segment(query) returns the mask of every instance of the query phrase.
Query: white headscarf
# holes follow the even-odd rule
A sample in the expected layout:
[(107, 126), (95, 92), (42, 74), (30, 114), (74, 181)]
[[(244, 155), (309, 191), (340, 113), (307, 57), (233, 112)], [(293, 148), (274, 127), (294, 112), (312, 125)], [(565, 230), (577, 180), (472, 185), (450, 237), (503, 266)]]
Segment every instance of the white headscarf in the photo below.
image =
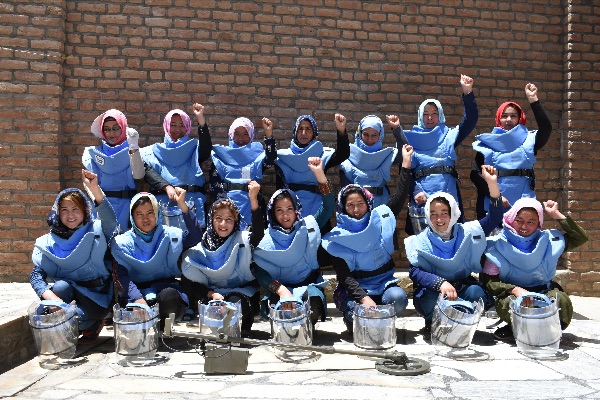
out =
[[(443, 192), (437, 192), (428, 197), (424, 210), (427, 223), (431, 230), (439, 235), (445, 239), (449, 238), (453, 227), (459, 219), (461, 212), (456, 201), (453, 196), (447, 193)], [(448, 227), (446, 231), (442, 232), (437, 231), (431, 221), (430, 216), (430, 210), (431, 204), (435, 199), (440, 197), (446, 199), (450, 205), (450, 221)]]

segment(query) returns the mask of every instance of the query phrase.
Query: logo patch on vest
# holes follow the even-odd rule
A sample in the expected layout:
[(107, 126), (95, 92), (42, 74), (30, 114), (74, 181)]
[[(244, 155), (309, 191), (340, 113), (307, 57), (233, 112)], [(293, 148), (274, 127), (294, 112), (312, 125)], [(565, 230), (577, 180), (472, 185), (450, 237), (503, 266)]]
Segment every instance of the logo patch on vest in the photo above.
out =
[(382, 215), (382, 218), (386, 218), (389, 217), (389, 213), (386, 213)]
[(244, 242), (243, 244), (242, 242), (239, 246), (239, 248), (244, 248), (245, 246)]
[(106, 163), (105, 162), (104, 158), (99, 155), (96, 154), (94, 157), (95, 163), (102, 166)]
[(561, 239), (558, 237), (554, 237), (553, 236), (552, 241), (557, 241)]
[(178, 238), (174, 237), (173, 239), (172, 237), (172, 242), (177, 243), (178, 242)]
[(315, 231), (315, 229), (314, 228), (310, 228), (306, 231), (309, 233), (311, 233)]
[(478, 240), (481, 239), (481, 235), (475, 235), (477, 236), (473, 236), (473, 240), (474, 239)]

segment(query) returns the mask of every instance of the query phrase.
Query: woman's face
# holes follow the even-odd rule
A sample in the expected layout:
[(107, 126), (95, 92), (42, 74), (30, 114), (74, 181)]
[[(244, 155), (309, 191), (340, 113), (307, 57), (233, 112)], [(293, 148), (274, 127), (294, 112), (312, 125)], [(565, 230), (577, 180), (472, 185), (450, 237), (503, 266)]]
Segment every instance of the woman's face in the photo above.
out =
[(173, 141), (175, 142), (179, 139), (185, 136), (187, 130), (180, 115), (175, 114), (171, 116), (170, 127), (170, 135)]
[(60, 201), (59, 210), (59, 218), (63, 225), (70, 229), (74, 229), (81, 225), (84, 219), (85, 215), (84, 211), (79, 208), (73, 201), (65, 199)]
[(346, 213), (350, 216), (356, 219), (360, 219), (367, 213), (368, 209), (368, 205), (363, 196), (358, 193), (351, 193), (346, 197), (345, 208)]
[(117, 121), (105, 121), (103, 125), (103, 131), (106, 141), (111, 145), (115, 145), (121, 135), (122, 131)]
[(508, 105), (504, 110), (500, 117), (500, 124), (504, 130), (510, 130), (518, 125), (519, 117), (519, 113), (517, 109), (513, 106)]
[(233, 142), (237, 145), (241, 147), (246, 145), (251, 142), (250, 141), (251, 139), (249, 134), (246, 128), (242, 126), (240, 126), (234, 129)]
[(439, 120), (439, 114), (438, 110), (436, 106), (432, 104), (428, 104), (424, 106), (423, 119), (426, 128), (429, 129), (435, 128), (438, 124)]
[(443, 202), (433, 200), (430, 205), (430, 221), (434, 228), (438, 232), (447, 232), (451, 218), (450, 210), (448, 206)]
[(308, 144), (313, 140), (314, 136), (314, 131), (311, 123), (307, 120), (302, 120), (299, 125), (297, 130), (296, 135), (298, 142), (304, 145)]
[(379, 133), (376, 129), (372, 128), (368, 127), (370, 128), (365, 128), (361, 133), (361, 138), (364, 144), (368, 146), (372, 146), (378, 142), (379, 138)]
[(137, 228), (144, 233), (148, 233), (152, 231), (155, 227), (157, 222), (155, 213), (151, 203), (143, 203), (133, 210), (133, 216), (134, 222)]
[(214, 231), (222, 238), (229, 236), (232, 232), (234, 228), (235, 222), (235, 218), (233, 214), (229, 208), (222, 208), (214, 211), (212, 222)]
[(527, 237), (531, 235), (538, 229), (539, 223), (539, 217), (536, 211), (525, 209), (521, 209), (517, 214), (514, 221), (513, 220), (512, 226), (517, 232), (520, 236)]
[(289, 198), (285, 197), (278, 200), (274, 202), (273, 210), (275, 219), (279, 225), (286, 229), (291, 228), (295, 222), (296, 222), (297, 218), (293, 202)]

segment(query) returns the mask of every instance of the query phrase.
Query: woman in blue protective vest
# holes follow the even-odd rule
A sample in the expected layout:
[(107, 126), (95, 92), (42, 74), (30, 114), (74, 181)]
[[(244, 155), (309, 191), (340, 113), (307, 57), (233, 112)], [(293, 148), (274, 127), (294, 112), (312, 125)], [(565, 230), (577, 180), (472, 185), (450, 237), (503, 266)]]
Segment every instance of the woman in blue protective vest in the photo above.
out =
[[(473, 79), (461, 74), (462, 98), (465, 112), (464, 117), (460, 124), (453, 128), (446, 127), (446, 121), (441, 104), (436, 99), (428, 99), (422, 102), (418, 111), (418, 125), (413, 126), (412, 130), (403, 131), (409, 144), (415, 148), (412, 161), (413, 181), (412, 195), (410, 197), (410, 206), (415, 207), (423, 206), (431, 194), (438, 192), (446, 192), (458, 201), (459, 208), (463, 214), (461, 197), (458, 185), (458, 174), (455, 167), (456, 149), (475, 127), (478, 119), (478, 111), (473, 90)], [(411, 235), (413, 231), (408, 214), (405, 231)], [(460, 222), (464, 222), (464, 216), (461, 216)]]
[(223, 197), (216, 200), (212, 205), (208, 215), (208, 225), (200, 243), (184, 252), (182, 264), (182, 287), (190, 298), (190, 307), (197, 313), (198, 300), (205, 304), (212, 300), (223, 300), (234, 303), (241, 302), (242, 320), (241, 330), (244, 336), (248, 336), (253, 323), (254, 315), (258, 314), (259, 294), (259, 287), (251, 270), (252, 249), (257, 246), (264, 235), (264, 218), (258, 202), (260, 186), (257, 182), (251, 180), (248, 184), (248, 193), (250, 198), (252, 213), (252, 229), (241, 231), (239, 226), (240, 220), (239, 209), (230, 199)]
[[(101, 331), (112, 300), (113, 288), (111, 275), (112, 261), (105, 258), (110, 238), (117, 231), (117, 221), (113, 208), (99, 187), (97, 175), (82, 169), (82, 180), (94, 197), (98, 219), (94, 220), (93, 203), (80, 189), (71, 188), (61, 191), (58, 195), (47, 220), (51, 232), (36, 239), (32, 256), (34, 267), (30, 275), (30, 282), (37, 295), (44, 300), (58, 300), (67, 303), (76, 302), (79, 321), (79, 328), (83, 335), (79, 342), (90, 342), (95, 340)], [(54, 281), (53, 286), (47, 283), (48, 278)]]
[[(362, 186), (373, 195), (373, 206), (377, 207), (386, 203), (391, 195), (386, 183), (391, 180), (390, 170), (393, 163), (397, 163), (401, 157), (397, 157), (399, 149), (391, 147), (383, 148), (384, 128), (383, 123), (380, 118), (374, 115), (367, 115), (360, 122), (355, 137), (355, 143), (350, 145), (350, 157), (340, 164), (340, 183), (342, 187), (352, 183)], [(400, 139), (398, 147), (405, 143), (407, 139)], [(401, 127), (398, 134), (403, 135)], [(387, 116), (388, 120), (395, 116)]]
[(126, 230), (129, 222), (128, 213), (130, 199), (137, 193), (137, 186), (135, 180), (144, 178), (145, 172), (139, 149), (139, 135), (136, 130), (128, 127), (126, 117), (120, 110), (110, 109), (96, 118), (91, 126), (91, 132), (102, 141), (100, 145), (85, 148), (82, 157), (82, 162), (85, 168), (98, 176), (99, 184), (113, 208), (117, 217), (121, 230)]
[[(530, 198), (520, 198), (503, 216), (503, 228), (500, 234), (489, 238), (485, 256), (482, 278), (491, 294), (495, 296), (496, 311), (501, 320), (508, 324), (495, 330), (494, 336), (500, 340), (513, 339), (513, 333), (510, 324), (510, 301), (528, 292), (541, 293), (558, 300), (560, 322), (563, 330), (570, 324), (573, 314), (573, 307), (571, 301), (560, 285), (552, 280), (555, 276), (558, 259), (563, 252), (571, 250), (585, 243), (588, 239), (587, 233), (572, 218), (561, 213), (556, 202), (549, 200), (542, 205), (538, 200)], [(558, 221), (565, 233), (554, 229), (542, 230), (544, 211), (552, 218)], [(531, 298), (526, 298), (522, 305), (532, 304)]]
[[(340, 114), (335, 114), (334, 120), (336, 125), (337, 137), (336, 150), (323, 146), (318, 139), (319, 132), (316, 122), (311, 115), (302, 115), (298, 117), (293, 129), (293, 136), (289, 149), (281, 149), (277, 151), (276, 174), (276, 189), (286, 188), (290, 189), (296, 193), (302, 205), (302, 216), (313, 215), (321, 207), (322, 199), (315, 176), (309, 167), (307, 160), (312, 157), (318, 157), (322, 159), (323, 170), (325, 171), (340, 164), (350, 156), (349, 140), (346, 131), (346, 118)], [(323, 230), (330, 230), (332, 226), (328, 222)]]
[(395, 267), (392, 257), (395, 247), (395, 239), (396, 217), (400, 212), (406, 200), (409, 190), (412, 147), (405, 144), (402, 148), (402, 165), (395, 192), (385, 204), (375, 207), (373, 195), (364, 187), (354, 184), (347, 185), (338, 193), (337, 226), (323, 236), (322, 246), (332, 256), (332, 263), (336, 273), (338, 284), (334, 292), (334, 301), (337, 308), (343, 312), (343, 319), (349, 333), (353, 334), (353, 312), (356, 303), (368, 306), (390, 304), (394, 306), (396, 316), (400, 316), (407, 307), (408, 299), (403, 289), (396, 285), (398, 279), (394, 278)]
[[(209, 189), (213, 199), (225, 195), (231, 199), (239, 209), (241, 217), (240, 226), (242, 230), (251, 225), (252, 215), (247, 183), (252, 180), (258, 182), (262, 180), (263, 172), (274, 165), (276, 157), (276, 148), (273, 136), (273, 123), (266, 117), (262, 119), (262, 125), (265, 132), (265, 145), (266, 151), (260, 143), (254, 142), (255, 132), (253, 123), (247, 118), (241, 117), (234, 120), (229, 129), (229, 146), (213, 145), (211, 158), (213, 163), (209, 175)], [(261, 195), (258, 201), (262, 201)]]
[(317, 180), (322, 198), (322, 205), (314, 215), (302, 216), (302, 203), (291, 189), (279, 189), (272, 196), (267, 206), (268, 227), (265, 231), (265, 235), (254, 252), (254, 260), (257, 265), (255, 275), (260, 285), (268, 291), (264, 305), (269, 302), (273, 305), (280, 301), (284, 310), (295, 307), (296, 302), (308, 295), (311, 309), (311, 322), (315, 325), (319, 319), (324, 320), (327, 310), (323, 287), (327, 285), (320, 273), (317, 256), (321, 243), (320, 229), (329, 220), (335, 204), (335, 199), (322, 167), (322, 160), (317, 157), (311, 157), (306, 161)]
[(496, 125), (492, 132), (477, 135), (472, 145), (476, 152), (470, 177), (477, 190), (477, 198), (476, 209), (478, 218), (482, 218), (489, 206), (489, 195), (484, 181), (480, 174), (481, 164), (492, 165), (497, 168), (499, 178), (498, 182), (502, 193), (505, 212), (521, 197), (530, 197), (535, 198), (535, 177), (533, 168), (536, 160), (535, 155), (548, 142), (552, 129), (551, 122), (537, 96), (538, 89), (534, 84), (528, 83), (525, 87), (525, 93), (535, 117), (539, 129), (529, 131), (526, 126), (526, 114), (516, 102), (504, 102), (497, 110), (495, 119)]
[(119, 292), (119, 302), (124, 305), (130, 302), (135, 302), (150, 305), (159, 304), (160, 323), (161, 329), (170, 313), (175, 313), (177, 318), (182, 317), (190, 303), (176, 278), (180, 276), (178, 260), (183, 250), (199, 242), (202, 233), (188, 213), (188, 208), (185, 202), (186, 194), (184, 189), (176, 188), (176, 200), (183, 212), (187, 231), (174, 227), (163, 225), (161, 212), (157, 200), (152, 194), (143, 192), (135, 195), (130, 206), (131, 229), (115, 237), (111, 244), (111, 253), (118, 264), (117, 273), (118, 282), (116, 287)]
[(405, 240), (406, 255), (410, 263), (409, 276), (414, 283), (413, 301), (416, 311), (425, 318), (424, 335), (430, 335), (433, 312), (440, 293), (450, 301), (459, 298), (472, 302), (482, 299), (488, 309), (492, 303), (482, 284), (475, 279), (471, 274), (481, 272), (481, 258), (486, 247), (485, 237), (497, 227), (502, 217), (502, 202), (495, 169), (490, 166), (482, 166), (482, 174), (487, 183), (492, 199), (490, 210), (487, 216), (482, 219), (464, 223), (457, 223), (461, 213), (456, 200), (448, 193), (440, 192), (429, 196), (425, 206), (425, 211), (428, 227), (416, 235), (409, 236)]
[(205, 218), (205, 208), (206, 197), (204, 193), (205, 180), (201, 164), (209, 158), (212, 145), (204, 113), (204, 106), (195, 102), (193, 109), (198, 125), (198, 139), (190, 138), (191, 128), (191, 120), (187, 113), (179, 109), (170, 110), (163, 120), (164, 141), (144, 148), (141, 151), (144, 162), (160, 175), (169, 185), (163, 186), (161, 181), (160, 186), (152, 185), (152, 191), (160, 205), (173, 206), (176, 202), (175, 187), (184, 189), (187, 193), (186, 201), (193, 204), (193, 218), (198, 226), (202, 228), (206, 227)]

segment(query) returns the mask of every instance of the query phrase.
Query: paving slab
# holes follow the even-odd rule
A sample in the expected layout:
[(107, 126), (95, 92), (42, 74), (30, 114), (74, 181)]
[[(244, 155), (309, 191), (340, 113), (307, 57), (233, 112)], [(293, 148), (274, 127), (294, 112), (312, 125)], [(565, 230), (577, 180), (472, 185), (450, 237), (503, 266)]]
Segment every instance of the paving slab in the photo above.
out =
[[(430, 362), (431, 372), (418, 376), (398, 376), (384, 374), (375, 370), (375, 360), (344, 354), (323, 354), (313, 362), (289, 363), (280, 361), (272, 347), (264, 345), (249, 347), (249, 363), (246, 375), (207, 375), (204, 371), (204, 359), (193, 346), (195, 342), (179, 338), (166, 338), (152, 364), (144, 367), (118, 365), (110, 326), (104, 329), (98, 342), (91, 346), (79, 346), (75, 360), (70, 366), (52, 370), (41, 368), (37, 357), (0, 375), (0, 396), (26, 400), (119, 398), (126, 396), (127, 400), (170, 399), (269, 399), (283, 397), (287, 399), (396, 399), (400, 398), (423, 399), (551, 399), (600, 398), (600, 313), (600, 299), (572, 297), (576, 314), (572, 324), (564, 331), (561, 349), (567, 357), (557, 361), (533, 360), (519, 353), (514, 343), (497, 343), (493, 337), (495, 319), (483, 317), (470, 349), (476, 357), (469, 359), (454, 359), (445, 356), (444, 348), (436, 348), (419, 333), (424, 321), (410, 307), (405, 316), (396, 320), (398, 341), (395, 349)], [(338, 311), (330, 307), (328, 320), (318, 324), (314, 344), (344, 349), (355, 349)], [(0, 300), (3, 295), (12, 296), (10, 321), (23, 316), (23, 311), (33, 301), (29, 284), (9, 284), (5, 291), (0, 283)], [(269, 338), (270, 322), (257, 320), (253, 327), (255, 338)], [(179, 323), (175, 329), (192, 331), (196, 329)], [(22, 300), (14, 300), (22, 293)]]

